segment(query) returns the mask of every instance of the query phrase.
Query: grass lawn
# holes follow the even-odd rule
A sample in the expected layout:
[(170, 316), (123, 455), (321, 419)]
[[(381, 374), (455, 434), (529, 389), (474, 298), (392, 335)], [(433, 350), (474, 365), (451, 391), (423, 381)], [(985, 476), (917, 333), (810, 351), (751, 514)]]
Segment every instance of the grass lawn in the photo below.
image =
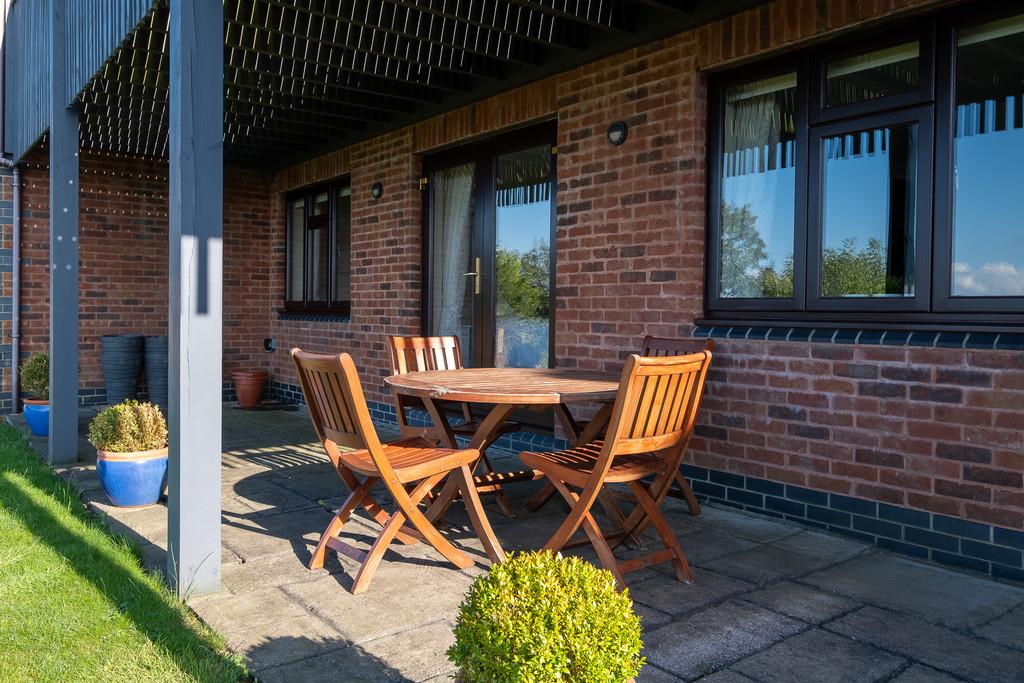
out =
[(126, 540), (111, 535), (100, 521), (87, 512), (76, 493), (39, 460), (17, 429), (0, 425), (0, 681), (237, 681), (248, 677), (242, 661), (227, 651), (224, 642), (173, 597), (159, 578), (146, 572)]

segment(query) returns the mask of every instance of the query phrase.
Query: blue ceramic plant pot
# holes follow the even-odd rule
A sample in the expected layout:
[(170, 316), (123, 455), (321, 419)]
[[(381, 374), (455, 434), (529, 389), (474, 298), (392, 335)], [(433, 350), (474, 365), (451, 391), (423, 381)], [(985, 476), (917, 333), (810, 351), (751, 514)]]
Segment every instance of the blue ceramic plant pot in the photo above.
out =
[(26, 422), (32, 434), (36, 436), (44, 437), (48, 436), (49, 420), (49, 405), (47, 401), (42, 401), (27, 399), (24, 402), (23, 414)]
[(159, 499), (165, 485), (168, 462), (168, 448), (132, 453), (115, 453), (97, 450), (97, 473), (106, 495), (112, 504), (119, 507), (137, 507), (155, 504)]

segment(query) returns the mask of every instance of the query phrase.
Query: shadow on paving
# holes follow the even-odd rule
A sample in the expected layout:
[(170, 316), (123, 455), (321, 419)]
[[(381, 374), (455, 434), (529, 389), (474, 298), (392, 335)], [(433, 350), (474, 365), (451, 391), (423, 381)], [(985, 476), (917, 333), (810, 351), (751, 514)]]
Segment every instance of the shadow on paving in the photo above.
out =
[(344, 680), (348, 683), (396, 683), (416, 680), (408, 677), (382, 659), (368, 652), (363, 648), (340, 639), (320, 639), (301, 636), (283, 636), (270, 638), (253, 646), (246, 654), (256, 668), (256, 676), (259, 683), (315, 683)]
[[(219, 656), (217, 646), (197, 633), (180, 612), (172, 608), (157, 590), (141, 582), (110, 556), (110, 551), (90, 541), (49, 511), (40, 506), (15, 485), (9, 482), (0, 489), (0, 500), (24, 517), (25, 523), (37, 539), (63, 558), (76, 573), (90, 582), (123, 614), (129, 618), (140, 632), (170, 657), (182, 672), (199, 681), (207, 672), (198, 665), (195, 654), (204, 650), (211, 656)], [(80, 524), (86, 523), (75, 519)]]

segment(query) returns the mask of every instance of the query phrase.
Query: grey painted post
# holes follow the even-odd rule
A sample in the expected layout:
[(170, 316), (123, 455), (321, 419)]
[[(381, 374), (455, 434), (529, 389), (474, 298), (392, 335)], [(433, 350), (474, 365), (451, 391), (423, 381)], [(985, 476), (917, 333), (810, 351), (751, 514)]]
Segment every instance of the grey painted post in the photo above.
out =
[(79, 157), (79, 119), (77, 110), (68, 108), (64, 100), (66, 91), (66, 14), (65, 0), (52, 0), (49, 21), (51, 53), (49, 148), (50, 161), (50, 305), (49, 328), (50, 364), (50, 401), (48, 459), (53, 464), (75, 462), (78, 458), (78, 282)]
[(223, 113), (223, 5), (220, 1), (170, 0), (169, 169), (169, 503), (168, 578), (182, 599), (220, 589), (221, 437), (222, 379), (222, 208), (223, 178), (222, 131)]

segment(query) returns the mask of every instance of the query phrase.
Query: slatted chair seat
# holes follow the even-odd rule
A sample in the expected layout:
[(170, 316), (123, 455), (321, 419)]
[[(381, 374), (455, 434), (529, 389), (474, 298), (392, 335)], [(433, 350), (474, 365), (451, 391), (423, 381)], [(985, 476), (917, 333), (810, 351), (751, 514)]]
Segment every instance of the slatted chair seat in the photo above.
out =
[[(604, 445), (603, 439), (585, 445), (557, 452), (522, 452), (519, 457), (526, 466), (555, 476), (562, 481), (574, 486), (582, 487), (600, 461), (601, 451)], [(636, 454), (616, 457), (612, 462), (604, 478), (606, 483), (622, 483), (639, 480), (664, 471), (665, 463), (661, 458), (648, 454)]]
[[(479, 456), (479, 452), (475, 449), (455, 450), (439, 448), (432, 442), (422, 437), (413, 437), (382, 445), (382, 453), (389, 461), (399, 482), (403, 484), (422, 479), (440, 472), (447, 472), (464, 465), (471, 465)], [(378, 476), (378, 471), (369, 451), (363, 449), (352, 451), (342, 451), (341, 460), (354, 471), (365, 476)]]
[[(524, 463), (542, 472), (570, 506), (569, 515), (545, 545), (545, 549), (558, 551), (565, 547), (580, 528), (584, 530), (600, 561), (615, 577), (620, 589), (625, 587), (625, 574), (655, 564), (671, 562), (680, 581), (692, 582), (694, 577), (681, 548), (659, 508), (678, 469), (696, 420), (711, 355), (707, 350), (693, 355), (662, 357), (629, 356), (623, 369), (619, 388), (604, 439), (558, 452), (523, 452), (520, 456)], [(618, 528), (607, 538), (590, 511), (606, 489), (606, 483), (626, 484), (637, 505), (628, 517), (620, 516), (617, 506), (611, 505), (612, 520)], [(652, 525), (664, 546), (662, 550), (624, 560), (616, 559), (608, 539), (621, 539), (640, 530), (648, 524)]]
[[(348, 354), (322, 355), (306, 353), (296, 348), (291, 354), (314, 429), (333, 465), (351, 493), (330, 521), (310, 559), (309, 569), (322, 568), (329, 548), (361, 564), (350, 589), (353, 594), (367, 589), (387, 549), (393, 540), (408, 543), (425, 541), (457, 567), (464, 569), (473, 564), (472, 560), (440, 534), (419, 508), (428, 494), (449, 476), (453, 476), (465, 502), (470, 520), (490, 559), (495, 562), (503, 560), (504, 554), (490, 526), (479, 500), (471, 469), (480, 457), (478, 449), (445, 449), (424, 438), (407, 437), (391, 443), (381, 443), (372, 422), (354, 363)], [(362, 506), (383, 529), (367, 552), (347, 543), (339, 536), (352, 513)], [(370, 492), (380, 482), (394, 500), (395, 510), (388, 512), (374, 500)]]

